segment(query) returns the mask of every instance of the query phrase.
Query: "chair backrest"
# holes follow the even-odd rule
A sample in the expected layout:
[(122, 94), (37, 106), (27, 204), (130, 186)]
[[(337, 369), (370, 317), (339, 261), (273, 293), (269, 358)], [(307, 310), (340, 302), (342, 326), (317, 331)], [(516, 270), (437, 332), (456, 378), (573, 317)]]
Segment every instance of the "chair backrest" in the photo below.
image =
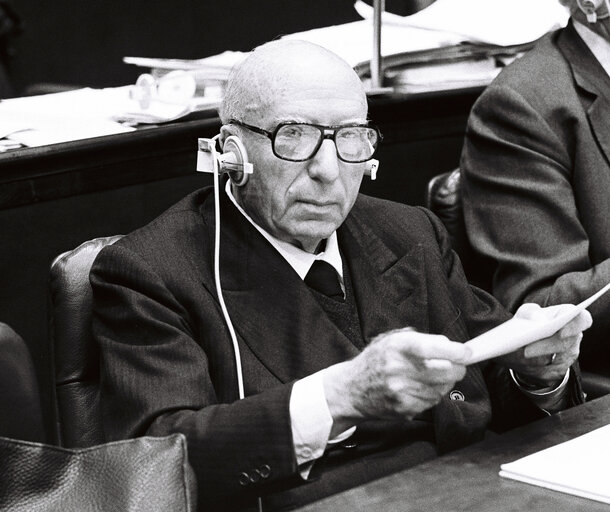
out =
[(95, 445), (104, 441), (102, 431), (99, 401), (99, 350), (92, 337), (91, 324), (92, 294), (89, 281), (89, 271), (97, 255), (102, 248), (117, 241), (121, 235), (98, 238), (85, 242), (75, 249), (61, 254), (52, 262), (50, 272), (50, 329), (55, 371), (55, 387), (57, 402), (59, 439), (62, 446), (71, 447), (82, 447)]
[(441, 219), (448, 232), (454, 249), (459, 256), (468, 280), (473, 284), (487, 291), (491, 291), (491, 280), (493, 271), (491, 262), (478, 254), (474, 251), (468, 239), (463, 216), (461, 193), (461, 178), (459, 169), (437, 175), (432, 178), (428, 184), (426, 199), (426, 206)]
[(0, 322), (0, 436), (30, 441), (46, 442), (38, 383), (30, 352), (23, 339), (10, 327), (6, 324)]

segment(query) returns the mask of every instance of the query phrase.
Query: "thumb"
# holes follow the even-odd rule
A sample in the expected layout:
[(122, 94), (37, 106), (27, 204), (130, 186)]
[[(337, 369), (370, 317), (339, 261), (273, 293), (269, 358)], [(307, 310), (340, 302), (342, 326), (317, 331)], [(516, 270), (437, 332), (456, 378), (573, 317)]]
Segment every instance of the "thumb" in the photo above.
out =
[(525, 303), (519, 307), (514, 316), (519, 318), (528, 319), (533, 319), (540, 318), (542, 312), (542, 308), (538, 304), (532, 303)]

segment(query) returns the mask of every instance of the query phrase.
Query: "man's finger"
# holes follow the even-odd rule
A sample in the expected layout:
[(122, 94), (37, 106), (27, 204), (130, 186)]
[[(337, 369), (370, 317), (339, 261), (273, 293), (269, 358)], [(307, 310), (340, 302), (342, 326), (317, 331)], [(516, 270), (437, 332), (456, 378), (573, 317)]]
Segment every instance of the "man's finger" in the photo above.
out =
[(583, 310), (572, 320), (557, 333), (561, 337), (565, 337), (574, 336), (591, 327), (592, 323), (592, 318), (590, 314), (587, 310)]
[(515, 317), (527, 319), (535, 319), (544, 317), (544, 311), (538, 304), (534, 303), (526, 303), (521, 305), (515, 313)]
[(560, 338), (555, 337), (555, 336), (538, 341), (526, 346), (523, 353), (526, 358), (530, 358), (548, 355), (555, 353), (566, 352), (578, 352), (582, 338), (582, 333), (578, 333), (577, 335)]
[(403, 333), (391, 333), (393, 345), (406, 357), (414, 356), (420, 359), (431, 360), (448, 360), (455, 363), (461, 363), (467, 360), (470, 356), (470, 348), (461, 343), (451, 341), (443, 335), (433, 335), (414, 332), (407, 332)]

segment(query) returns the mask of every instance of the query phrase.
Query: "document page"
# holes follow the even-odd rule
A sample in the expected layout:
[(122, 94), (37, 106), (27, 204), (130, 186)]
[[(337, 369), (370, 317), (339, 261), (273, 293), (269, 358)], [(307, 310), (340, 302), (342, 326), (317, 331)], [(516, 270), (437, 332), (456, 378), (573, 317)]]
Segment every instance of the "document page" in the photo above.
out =
[[(527, 43), (535, 40), (552, 30), (566, 25), (570, 12), (556, 0), (437, 0), (426, 8), (408, 16), (401, 16), (386, 12), (382, 13), (383, 30), (392, 25), (413, 28), (417, 28), (459, 36), (462, 41), (480, 42), (506, 46)], [(357, 12), (365, 19), (373, 19), (374, 9), (369, 5), (359, 0), (354, 5)]]
[(507, 478), (590, 499), (610, 504), (610, 424), (576, 438), (509, 463), (501, 465), (500, 476)]
[(476, 337), (465, 343), (471, 348), (472, 354), (467, 364), (472, 364), (510, 353), (533, 342), (553, 335), (567, 324), (585, 309), (610, 289), (610, 282), (600, 290), (579, 304), (551, 318), (539, 319), (531, 319), (515, 317)]

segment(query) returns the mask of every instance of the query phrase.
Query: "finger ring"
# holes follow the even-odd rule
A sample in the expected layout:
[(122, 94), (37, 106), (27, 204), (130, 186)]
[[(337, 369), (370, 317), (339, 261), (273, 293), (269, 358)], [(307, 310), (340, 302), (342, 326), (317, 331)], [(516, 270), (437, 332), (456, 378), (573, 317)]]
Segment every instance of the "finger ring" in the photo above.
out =
[(557, 353), (553, 353), (551, 356), (549, 363), (546, 365), (552, 365), (554, 362), (557, 356)]

